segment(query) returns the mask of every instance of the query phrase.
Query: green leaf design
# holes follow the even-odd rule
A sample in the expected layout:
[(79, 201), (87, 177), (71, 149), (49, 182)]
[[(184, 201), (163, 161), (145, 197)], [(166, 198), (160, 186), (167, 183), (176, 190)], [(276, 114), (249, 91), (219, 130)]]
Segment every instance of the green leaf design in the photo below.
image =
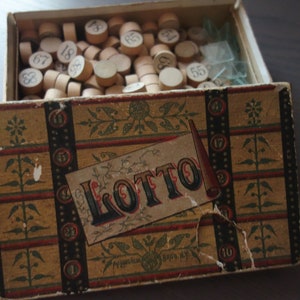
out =
[(11, 209), (9, 214), (8, 219), (18, 210), (19, 206), (20, 205), (14, 205)]
[(133, 123), (126, 123), (123, 128), (123, 133), (124, 135), (128, 133), (132, 128), (133, 127)]
[(190, 236), (186, 234), (180, 234), (178, 235), (177, 235), (169, 241), (170, 245), (173, 245), (172, 249), (174, 249), (178, 247), (181, 243), (184, 238)]
[(92, 127), (90, 132), (90, 136), (92, 136), (98, 129), (98, 125), (96, 125)]
[(146, 125), (153, 131), (156, 132), (158, 131), (157, 125), (152, 121), (147, 121), (145, 120)]
[(176, 103), (172, 102), (168, 102), (164, 104), (159, 108), (159, 111), (164, 115), (162, 116), (166, 116), (170, 111), (174, 105), (179, 105)]
[(36, 258), (42, 261), (42, 262), (46, 262), (44, 260), (38, 251), (34, 250), (32, 252), (31, 250), (31, 255)]
[(37, 274), (32, 278), (34, 280), (38, 280), (43, 279), (49, 277), (53, 277), (51, 275)]
[(155, 249), (160, 249), (166, 245), (167, 241), (167, 234), (165, 234), (159, 238), (155, 246)]
[(121, 252), (126, 253), (128, 252), (126, 251), (130, 249), (129, 245), (123, 242), (115, 242), (111, 244), (115, 245)]
[(7, 233), (13, 233), (18, 234), (23, 233), (23, 229), (19, 227), (15, 228), (11, 230), (4, 232)]
[(37, 183), (38, 182), (33, 179), (28, 179), (25, 183), (25, 185), (29, 185), (29, 186), (33, 185)]
[(22, 252), (20, 252), (16, 254), (15, 257), (13, 264), (13, 266), (22, 258), (24, 253)]
[(31, 228), (27, 231), (29, 232), (33, 232), (32, 233), (36, 232), (40, 230), (44, 230), (49, 228), (47, 227), (42, 226), (38, 225), (37, 225), (30, 227)]
[(250, 183), (247, 185), (247, 186), (246, 190), (244, 194), (245, 195), (256, 186), (256, 183), (254, 182)]
[(190, 252), (194, 258), (198, 261), (198, 262), (200, 265), (201, 261), (198, 255), (194, 250), (190, 249)]
[(172, 124), (169, 120), (164, 118), (162, 122), (161, 121), (160, 125), (167, 130), (174, 130), (174, 126)]
[(261, 164), (268, 164), (273, 162), (277, 162), (276, 161), (275, 159), (267, 158), (261, 158), (258, 163)]
[(88, 111), (93, 118), (96, 119), (97, 119), (97, 114), (89, 109), (88, 110)]
[(7, 171), (10, 166), (12, 166), (15, 161), (15, 160), (16, 159), (12, 158), (8, 160), (6, 164), (5, 171)]
[(276, 250), (285, 250), (283, 249), (285, 248), (274, 245), (272, 245), (266, 248), (268, 249), (265, 249), (269, 252), (272, 252)]
[(23, 162), (27, 163), (33, 166), (34, 166), (34, 162), (27, 156), (26, 156), (22, 158)]
[(265, 207), (277, 206), (281, 205), (281, 204), (274, 202), (270, 201), (266, 201), (260, 206)]
[(270, 147), (268, 142), (263, 136), (259, 136), (257, 137), (258, 141), (259, 141), (264, 144), (268, 146), (269, 147)]
[(255, 225), (251, 227), (251, 230), (248, 236), (249, 239), (252, 235), (253, 234), (257, 231), (257, 228), (258, 230), (260, 226), (259, 225)]
[(103, 268), (103, 272), (104, 274), (106, 270), (112, 265), (113, 259), (111, 259), (108, 261), (107, 262), (105, 265), (104, 270)]
[(254, 208), (258, 207), (257, 203), (253, 202), (252, 202), (250, 203), (249, 203), (243, 206), (240, 207), (242, 208)]
[(34, 204), (27, 204), (26, 207), (31, 210), (35, 212), (36, 212), (39, 216), (40, 214), (38, 210)]
[(137, 240), (138, 239), (132, 238), (132, 243), (134, 248), (138, 250), (146, 250), (145, 248), (142, 244), (142, 243)]
[(273, 192), (272, 188), (268, 182), (266, 181), (261, 181), (260, 184), (261, 186), (267, 189), (268, 189), (268, 190)]
[(252, 248), (251, 251), (253, 253), (259, 253), (264, 251), (259, 247), (254, 247), (256, 248)]
[(11, 280), (14, 281), (23, 282), (28, 281), (28, 278), (25, 276), (21, 276), (17, 277)]
[(5, 186), (16, 187), (20, 185), (20, 183), (18, 181), (14, 180), (15, 181), (11, 181), (3, 184), (0, 186)]
[(255, 161), (251, 159), (247, 159), (242, 161), (238, 164), (242, 164), (249, 165), (249, 166), (255, 164)]
[(112, 115), (114, 115), (118, 113), (117, 110), (114, 109), (110, 107), (103, 107), (102, 109), (109, 118), (112, 118)]
[(244, 142), (242, 147), (244, 148), (250, 143), (252, 139), (250, 138), (246, 138)]
[(263, 227), (272, 233), (276, 236), (277, 236), (275, 231), (273, 227), (269, 224), (264, 225)]

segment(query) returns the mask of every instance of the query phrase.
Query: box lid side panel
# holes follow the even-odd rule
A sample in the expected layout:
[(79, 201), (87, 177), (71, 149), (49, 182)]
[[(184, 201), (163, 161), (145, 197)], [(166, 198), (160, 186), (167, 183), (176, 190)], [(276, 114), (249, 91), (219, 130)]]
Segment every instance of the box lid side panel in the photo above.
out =
[[(203, 91), (173, 92), (156, 95), (136, 95), (125, 97), (94, 99), (4, 104), (0, 105), (1, 142), (0, 159), (0, 206), (1, 228), (0, 233), (1, 277), (5, 280), (1, 284), (2, 297), (27, 297), (39, 294), (82, 292), (87, 290), (112, 288), (221, 274), (225, 271), (246, 271), (297, 263), (299, 258), (299, 218), (297, 172), (289, 85), (279, 84)], [(213, 202), (181, 213), (91, 246), (87, 245), (80, 218), (67, 186), (65, 174), (126, 154), (189, 132), (188, 119), (194, 120), (222, 190), (221, 196)], [(98, 227), (99, 232), (110, 229), (107, 225)], [(107, 178), (98, 176), (99, 183)], [(79, 190), (78, 197), (84, 199)], [(168, 159), (173, 160), (169, 152)], [(148, 218), (142, 214), (139, 218)]]

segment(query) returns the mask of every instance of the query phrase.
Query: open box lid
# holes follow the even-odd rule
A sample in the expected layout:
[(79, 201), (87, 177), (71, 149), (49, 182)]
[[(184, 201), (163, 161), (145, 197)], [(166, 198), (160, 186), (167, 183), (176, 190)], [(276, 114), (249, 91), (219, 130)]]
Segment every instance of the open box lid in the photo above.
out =
[(117, 14), (126, 15), (127, 18), (139, 20), (149, 20), (165, 11), (175, 11), (186, 24), (199, 24), (199, 20), (208, 15), (219, 26), (229, 19), (234, 25), (238, 37), (243, 60), (248, 63), (249, 69), (249, 81), (254, 84), (267, 83), (273, 82), (265, 64), (254, 36), (246, 13), (242, 3), (238, 1), (231, 1), (227, 0), (217, 1), (208, 1), (151, 1), (151, 9), (144, 10), (147, 3), (134, 3), (118, 5), (109, 5), (98, 7), (68, 10), (61, 10), (53, 11), (49, 15), (49, 11), (29, 12), (21, 12), (8, 15), (8, 33), (6, 75), (6, 88), (4, 92), (4, 101), (10, 101), (17, 98), (18, 92), (18, 85), (16, 80), (19, 69), (18, 61), (19, 61), (18, 45), (19, 41), (19, 32), (20, 28), (35, 28), (42, 22), (46, 20), (60, 23), (74, 20), (75, 17), (79, 24), (84, 22), (94, 16), (106, 18)]

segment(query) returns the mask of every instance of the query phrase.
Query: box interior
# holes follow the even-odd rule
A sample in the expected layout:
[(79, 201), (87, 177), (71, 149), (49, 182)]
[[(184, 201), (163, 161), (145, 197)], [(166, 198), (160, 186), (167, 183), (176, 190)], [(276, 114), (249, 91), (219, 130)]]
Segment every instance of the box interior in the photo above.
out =
[(135, 21), (141, 24), (146, 21), (157, 20), (162, 13), (171, 11), (177, 14), (183, 28), (202, 25), (203, 18), (208, 17), (217, 27), (221, 27), (225, 22), (230, 22), (236, 32), (237, 39), (239, 43), (241, 59), (247, 62), (248, 66), (248, 79), (249, 84), (269, 83), (271, 80), (259, 51), (245, 12), (242, 5), (235, 7), (233, 1), (219, 1), (218, 3), (210, 1), (198, 2), (188, 0), (180, 2), (176, 1), (165, 1), (149, 3), (137, 3), (124, 5), (120, 5), (68, 10), (15, 13), (8, 16), (8, 37), (6, 87), (6, 91), (4, 97), (4, 101), (11, 101), (19, 98), (17, 77), (20, 69), (22, 68), (19, 57), (18, 48), (20, 32), (26, 29), (37, 29), (40, 24), (46, 21), (54, 22), (58, 24), (62, 24), (66, 22), (76, 22), (76, 27), (78, 40), (84, 40), (84, 24), (93, 18), (100, 18), (106, 21), (113, 16), (118, 15), (123, 16), (128, 21)]

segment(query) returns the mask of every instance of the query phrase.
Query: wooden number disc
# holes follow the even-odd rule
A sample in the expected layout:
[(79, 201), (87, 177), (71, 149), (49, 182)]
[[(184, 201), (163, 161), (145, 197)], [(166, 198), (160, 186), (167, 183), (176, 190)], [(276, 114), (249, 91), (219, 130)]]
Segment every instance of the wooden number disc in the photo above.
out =
[(99, 19), (95, 19), (88, 21), (85, 25), (85, 32), (87, 41), (91, 44), (99, 44), (103, 42), (107, 39), (108, 35), (108, 27), (107, 23), (103, 20)]
[(103, 60), (102, 61), (98, 61), (94, 66), (94, 71), (98, 85), (106, 87), (111, 86), (116, 83), (117, 79), (117, 69), (116, 64), (108, 60), (107, 61)]
[(44, 72), (49, 69), (52, 68), (53, 64), (53, 59), (51, 55), (47, 52), (43, 51), (39, 51), (32, 54), (29, 59), (29, 63), (30, 67), (37, 69), (43, 72)]
[(181, 72), (181, 71), (176, 68), (172, 67), (166, 67), (160, 72), (159, 77), (159, 83), (162, 90), (170, 90), (180, 88), (183, 86), (183, 76)]
[(92, 64), (83, 57), (84, 56), (78, 55), (71, 61), (68, 67), (68, 73), (72, 78), (77, 80), (80, 81), (85, 81), (91, 76), (93, 72), (93, 68)]
[(32, 68), (27, 68), (22, 70), (19, 74), (19, 83), (21, 87), (24, 96), (25, 95), (35, 95), (39, 94), (42, 90), (43, 84), (43, 76), (42, 72), (36, 69)]
[(139, 54), (142, 48), (143, 42), (143, 37), (141, 33), (134, 31), (129, 31), (125, 33), (120, 37), (121, 46), (121, 50), (124, 54), (131, 55), (135, 55)]
[(166, 67), (176, 67), (177, 61), (175, 54), (168, 50), (163, 50), (156, 54), (153, 60), (155, 70), (158, 73)]
[(202, 82), (207, 80), (208, 76), (208, 71), (204, 64), (198, 63), (199, 62), (194, 62), (190, 64), (189, 64), (186, 69), (187, 79), (188, 77), (188, 82), (191, 86), (196, 87)]
[(78, 53), (79, 48), (77, 46), (73, 41), (64, 41), (59, 47), (57, 51), (57, 57), (59, 61), (65, 64), (67, 64), (71, 62), (72, 60)]

